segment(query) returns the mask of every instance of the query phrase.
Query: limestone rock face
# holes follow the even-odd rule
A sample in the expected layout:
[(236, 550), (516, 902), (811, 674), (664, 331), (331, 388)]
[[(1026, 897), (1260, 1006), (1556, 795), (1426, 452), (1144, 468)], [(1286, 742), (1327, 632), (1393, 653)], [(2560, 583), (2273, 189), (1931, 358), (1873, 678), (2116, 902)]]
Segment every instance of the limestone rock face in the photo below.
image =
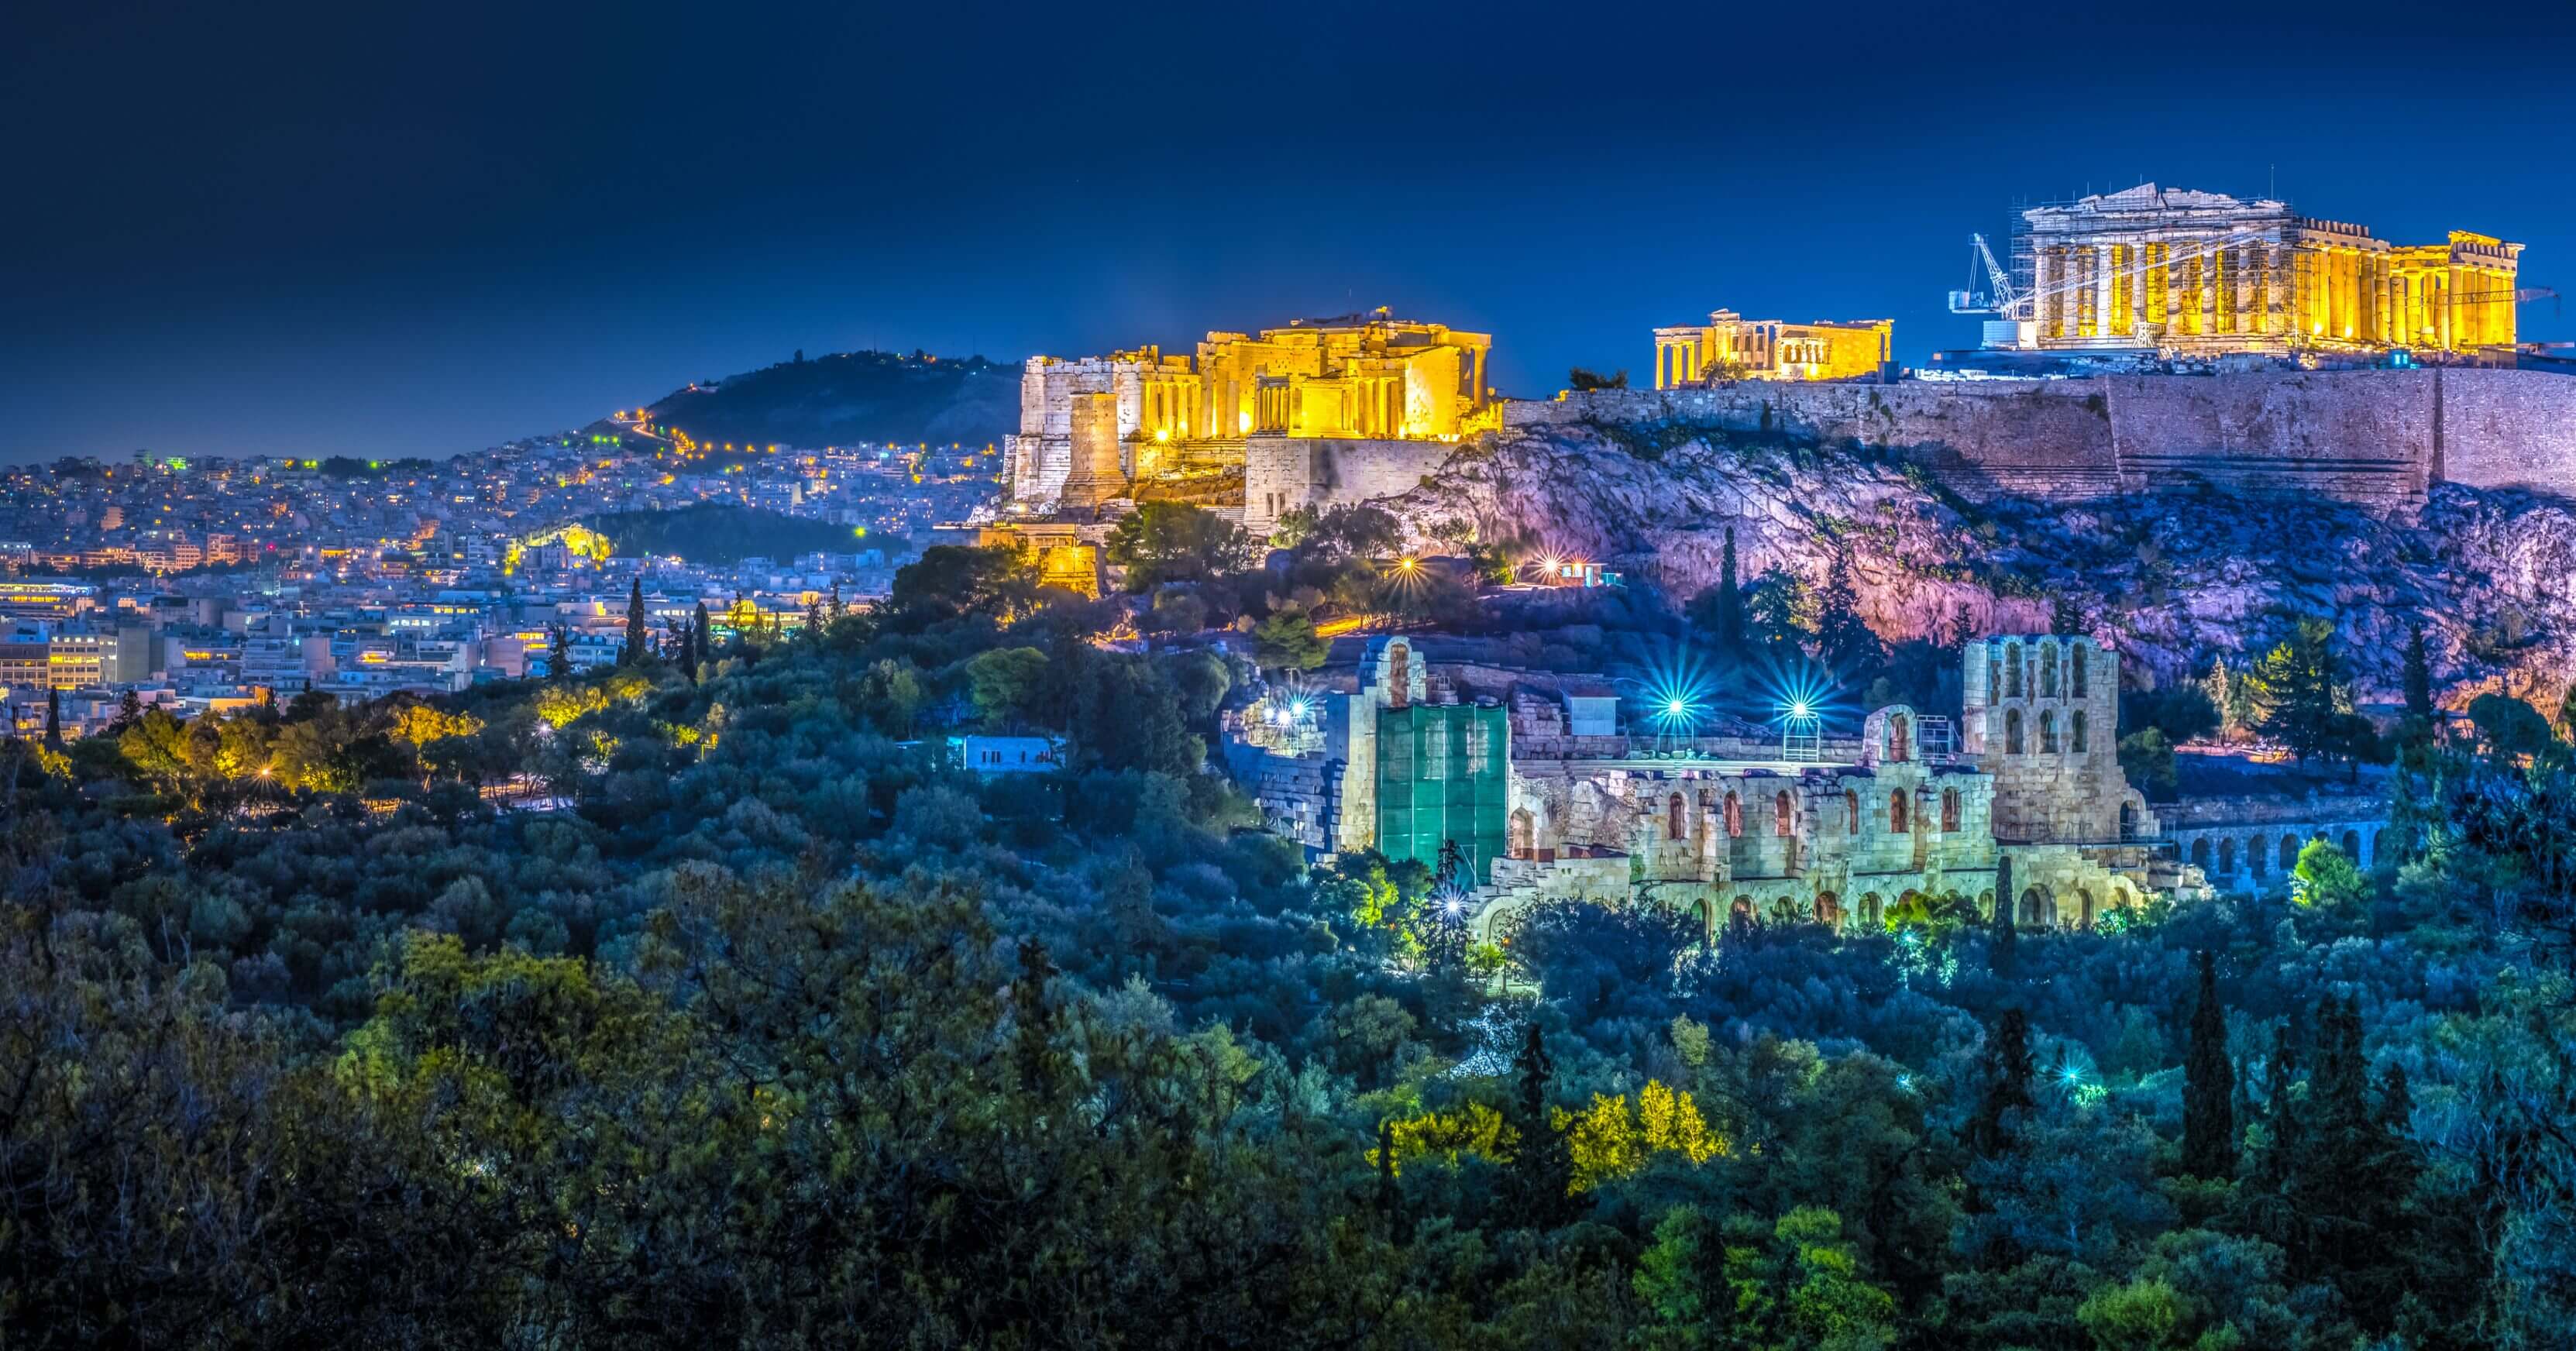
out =
[(1735, 528), (1741, 579), (1777, 565), (1819, 583), (1836, 548), (1847, 548), (1864, 615), (1884, 639), (1947, 638), (1963, 605), (1976, 632), (2045, 630), (2058, 596), (2081, 602), (2093, 632), (2119, 648), (2131, 683), (2188, 680), (2221, 654), (2233, 665), (2254, 658), (2307, 614), (2334, 618), (2364, 702), (2397, 700), (2408, 625), (2424, 623), (2437, 677), (2456, 701), (2499, 686), (2554, 714), (2576, 672), (2576, 503), (2514, 491), (2436, 485), (2419, 513), (2390, 514), (2332, 501), (2250, 501), (2213, 489), (2149, 493), (2067, 505), (2005, 495), (1971, 503), (1891, 458), (1756, 433), (1625, 424), (1519, 427), (1472, 440), (1424, 484), (1385, 501), (1425, 543), (1463, 530), (1521, 553), (1594, 559), (1658, 590), (1676, 608), (1717, 579), (1726, 528)]

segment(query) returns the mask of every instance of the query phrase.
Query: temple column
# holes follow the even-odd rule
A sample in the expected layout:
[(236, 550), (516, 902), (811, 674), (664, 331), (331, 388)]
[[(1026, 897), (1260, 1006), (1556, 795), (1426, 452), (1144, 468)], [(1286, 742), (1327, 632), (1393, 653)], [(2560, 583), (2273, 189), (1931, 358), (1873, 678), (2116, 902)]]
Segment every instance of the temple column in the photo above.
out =
[(2253, 334), (2256, 330), (2255, 298), (2258, 290), (2255, 279), (2259, 266), (2260, 244), (2238, 245), (2233, 251), (2235, 263), (2234, 329), (2240, 337)]
[(2129, 336), (2143, 336), (2149, 323), (2147, 245), (2140, 243), (2132, 246), (2131, 273), (2123, 282), (2130, 292), (2130, 322), (2128, 332)]
[(2095, 332), (2098, 338), (2112, 337), (2114, 287), (2116, 283), (2114, 246), (2108, 243), (2095, 245)]
[(2166, 240), (2164, 316), (2168, 337), (2184, 331), (2182, 296), (2182, 279), (2185, 265), (2177, 256), (2188, 252), (2190, 245), (2188, 239)]

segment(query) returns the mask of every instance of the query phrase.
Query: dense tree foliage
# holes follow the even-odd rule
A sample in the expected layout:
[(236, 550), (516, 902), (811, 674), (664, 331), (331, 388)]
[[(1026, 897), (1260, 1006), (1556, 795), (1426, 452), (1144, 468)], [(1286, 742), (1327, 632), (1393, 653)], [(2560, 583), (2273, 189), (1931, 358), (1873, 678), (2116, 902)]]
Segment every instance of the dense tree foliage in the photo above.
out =
[[(2397, 831), (2376, 873), (2314, 843), (2289, 893), (2120, 915), (2101, 932), (2023, 933), (1950, 899), (1898, 908), (1870, 934), (1757, 915), (1705, 943), (1694, 921), (1611, 903), (1542, 907), (1498, 950), (1469, 944), (1441, 868), (1363, 856), (1309, 869), (1208, 762), (1221, 710), (1246, 672), (1194, 645), (1109, 640), (1127, 609), (1041, 590), (1020, 554), (933, 549), (876, 615), (826, 614), (810, 636), (690, 631), (615, 670), (346, 709), (322, 697), (187, 723), (138, 707), (114, 736), (0, 745), (9, 788), (0, 848), (0, 1339), (14, 1345), (559, 1345), (2538, 1348), (2564, 1345), (2576, 1296), (2576, 751), (2526, 734), (2412, 744), (2391, 779)], [(977, 729), (1047, 732), (1067, 748), (1057, 772), (977, 778), (944, 761), (946, 736)], [(1798, 626), (1799, 592), (1756, 584), (1747, 629)], [(1263, 640), (1302, 665), (1298, 634)]]

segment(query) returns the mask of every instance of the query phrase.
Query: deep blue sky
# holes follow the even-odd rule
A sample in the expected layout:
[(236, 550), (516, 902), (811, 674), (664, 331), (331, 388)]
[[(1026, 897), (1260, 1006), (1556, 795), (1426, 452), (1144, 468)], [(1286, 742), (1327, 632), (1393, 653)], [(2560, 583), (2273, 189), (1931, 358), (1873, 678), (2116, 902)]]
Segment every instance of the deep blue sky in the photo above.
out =
[[(1, 48), (0, 457), (281, 451), (443, 455), (581, 422), (679, 385), (808, 353), (872, 345), (997, 356), (1086, 352), (1375, 304), (1496, 334), (1496, 380), (1507, 392), (1546, 394), (1575, 362), (1650, 374), (1649, 328), (1724, 307), (1786, 318), (1894, 316), (1903, 358), (1974, 341), (1973, 322), (1943, 313), (1942, 291), (1965, 282), (1967, 233), (2002, 230), (2012, 200), (2155, 181), (2284, 197), (2401, 240), (2475, 228), (2527, 243), (2525, 283), (2576, 286), (2568, 6), (2074, 6), (1594, 4), (1153, 5), (787, 4), (131, 4), (36, 0), (13, 9)], [(2524, 306), (2526, 336), (2576, 336), (2544, 303)]]

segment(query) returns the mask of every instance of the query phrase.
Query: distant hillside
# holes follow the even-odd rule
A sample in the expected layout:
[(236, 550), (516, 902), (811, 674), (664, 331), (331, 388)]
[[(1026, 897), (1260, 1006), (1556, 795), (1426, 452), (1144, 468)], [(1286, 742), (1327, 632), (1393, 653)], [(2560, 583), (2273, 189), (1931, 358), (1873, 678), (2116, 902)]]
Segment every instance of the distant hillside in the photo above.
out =
[(849, 552), (862, 546), (848, 527), (752, 508), (720, 504), (699, 504), (673, 510), (608, 514), (582, 523), (608, 539), (616, 556), (676, 555), (695, 563), (729, 564), (753, 556), (782, 560), (813, 551)]
[(1017, 427), (1020, 369), (976, 358), (954, 359), (867, 351), (798, 359), (673, 393), (651, 406), (655, 424), (676, 427), (698, 442), (772, 444), (809, 447), (879, 442), (982, 445), (997, 442)]

